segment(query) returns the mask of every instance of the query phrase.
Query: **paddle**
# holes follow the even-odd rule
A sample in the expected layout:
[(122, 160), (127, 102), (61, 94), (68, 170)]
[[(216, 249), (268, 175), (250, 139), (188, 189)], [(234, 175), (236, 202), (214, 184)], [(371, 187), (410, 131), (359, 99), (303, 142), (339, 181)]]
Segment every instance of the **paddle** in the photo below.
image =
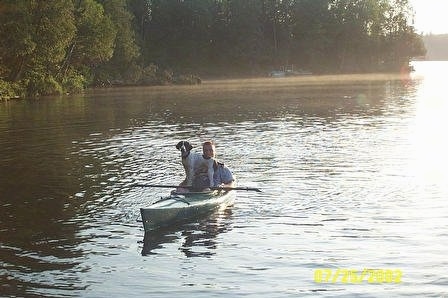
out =
[[(132, 186), (137, 187), (146, 187), (165, 188), (179, 188), (192, 189), (195, 187), (189, 186), (167, 185), (151, 184), (150, 184), (135, 184)], [(237, 190), (252, 191), (261, 192), (263, 191), (257, 188), (245, 187), (212, 187), (209, 189), (214, 190), (227, 190), (225, 191), (233, 190)]]

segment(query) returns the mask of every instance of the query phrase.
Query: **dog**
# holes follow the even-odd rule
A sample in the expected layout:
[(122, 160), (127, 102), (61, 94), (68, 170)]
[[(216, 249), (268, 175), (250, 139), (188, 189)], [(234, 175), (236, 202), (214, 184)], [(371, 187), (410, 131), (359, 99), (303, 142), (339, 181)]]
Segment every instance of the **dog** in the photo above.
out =
[(214, 187), (214, 181), (213, 177), (214, 173), (214, 164), (215, 160), (212, 158), (205, 158), (202, 154), (191, 152), (193, 146), (187, 141), (180, 141), (176, 146), (177, 149), (181, 151), (182, 162), (186, 175), (186, 177), (182, 185), (192, 186), (196, 175), (202, 172), (206, 172), (210, 182), (210, 187)]

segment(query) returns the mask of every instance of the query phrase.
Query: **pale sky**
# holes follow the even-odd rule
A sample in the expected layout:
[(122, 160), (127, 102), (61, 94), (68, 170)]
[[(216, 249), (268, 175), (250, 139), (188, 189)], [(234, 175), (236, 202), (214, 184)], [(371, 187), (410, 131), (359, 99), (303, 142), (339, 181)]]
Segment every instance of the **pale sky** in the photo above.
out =
[(409, 1), (413, 7), (416, 14), (415, 21), (415, 25), (417, 33), (422, 33), (426, 34), (430, 33), (437, 34), (448, 34), (448, 0), (409, 0)]

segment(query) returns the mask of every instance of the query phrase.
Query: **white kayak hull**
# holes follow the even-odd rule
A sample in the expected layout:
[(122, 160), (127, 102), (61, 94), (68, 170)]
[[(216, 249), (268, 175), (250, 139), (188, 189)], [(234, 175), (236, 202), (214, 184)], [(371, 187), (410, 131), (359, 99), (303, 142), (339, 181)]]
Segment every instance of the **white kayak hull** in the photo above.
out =
[(235, 191), (212, 191), (214, 192), (199, 193), (173, 194), (154, 203), (150, 206), (146, 208), (140, 208), (142, 220), (145, 232), (169, 225), (176, 222), (180, 222), (213, 212), (220, 209), (224, 209), (228, 206), (233, 205), (235, 200)]

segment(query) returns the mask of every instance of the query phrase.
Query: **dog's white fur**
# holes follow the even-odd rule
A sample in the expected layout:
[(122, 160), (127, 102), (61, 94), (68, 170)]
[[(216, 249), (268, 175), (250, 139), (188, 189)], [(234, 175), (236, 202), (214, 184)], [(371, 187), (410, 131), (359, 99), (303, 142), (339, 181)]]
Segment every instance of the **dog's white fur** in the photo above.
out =
[(186, 178), (182, 184), (186, 186), (192, 186), (195, 176), (199, 173), (203, 172), (207, 172), (208, 177), (210, 182), (210, 187), (214, 187), (214, 181), (213, 177), (214, 173), (214, 159), (212, 158), (205, 159), (202, 154), (191, 152), (192, 146), (188, 141), (180, 141), (176, 146), (177, 149), (181, 151), (182, 163), (186, 174)]

